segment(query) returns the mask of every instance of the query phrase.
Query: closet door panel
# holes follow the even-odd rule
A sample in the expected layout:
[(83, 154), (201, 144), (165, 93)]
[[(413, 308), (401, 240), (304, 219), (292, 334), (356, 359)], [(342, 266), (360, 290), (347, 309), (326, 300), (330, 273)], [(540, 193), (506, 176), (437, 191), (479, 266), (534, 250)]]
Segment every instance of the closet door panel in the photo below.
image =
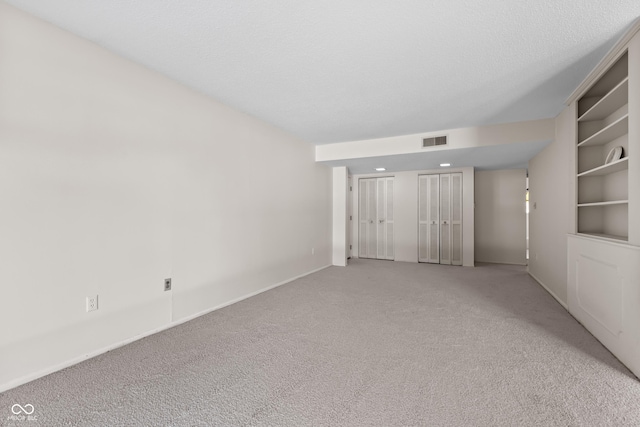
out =
[(451, 176), (451, 263), (454, 265), (462, 265), (462, 205), (463, 201), (462, 196), (462, 173), (453, 173)]
[(451, 224), (451, 265), (462, 265), (462, 230), (461, 226), (456, 224)]
[(430, 175), (428, 178), (428, 222), (429, 226), (428, 233), (428, 262), (435, 263), (440, 263), (440, 179), (440, 175)]
[(359, 257), (365, 258), (369, 256), (368, 251), (367, 239), (368, 231), (368, 211), (367, 194), (368, 196), (367, 187), (367, 180), (361, 179), (359, 181), (359, 250)]
[(439, 206), (440, 190), (440, 182), (439, 175), (419, 175), (419, 262), (440, 263), (439, 245), (440, 222), (440, 210)]
[(462, 173), (420, 175), (418, 185), (418, 220), (419, 224), (418, 235), (418, 262), (427, 262), (445, 264), (462, 265)]
[(377, 182), (374, 178), (367, 181), (368, 205), (368, 237), (367, 241), (368, 249), (367, 251), (370, 258), (377, 258), (377, 212), (376, 214), (377, 206)]
[(418, 183), (418, 220), (419, 224), (418, 257), (419, 262), (429, 262), (429, 229), (430, 225), (428, 220), (429, 216), (429, 202), (428, 198), (429, 182), (429, 177), (425, 175), (420, 175), (418, 178), (419, 182)]
[(385, 194), (386, 198), (385, 209), (386, 237), (385, 236), (386, 246), (386, 259), (393, 260), (395, 256), (394, 253), (394, 211), (393, 207), (394, 199), (394, 178), (386, 178), (385, 183)]
[(440, 264), (451, 264), (451, 174), (442, 174), (440, 177)]
[(359, 180), (359, 249), (359, 256), (363, 258), (394, 259), (394, 229), (393, 206), (393, 177), (386, 178), (368, 178)]
[(377, 243), (377, 259), (386, 259), (386, 226), (385, 222), (386, 200), (386, 193), (385, 178), (376, 179), (376, 186), (377, 200), (376, 211), (377, 215), (376, 219), (378, 240)]
[(360, 179), (359, 184), (359, 256), (363, 258), (377, 258), (377, 216), (376, 212), (377, 208), (376, 179)]

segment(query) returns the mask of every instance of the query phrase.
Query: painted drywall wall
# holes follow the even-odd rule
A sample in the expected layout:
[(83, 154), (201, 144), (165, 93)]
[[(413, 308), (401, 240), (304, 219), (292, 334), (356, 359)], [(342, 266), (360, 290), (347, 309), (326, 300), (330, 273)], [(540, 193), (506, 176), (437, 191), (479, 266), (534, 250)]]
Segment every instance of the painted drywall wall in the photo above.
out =
[[(3, 302), (0, 319), (0, 391), (97, 352), (331, 264), (331, 169), (315, 163), (313, 146), (191, 90), (0, 2), (0, 237)], [(98, 294), (98, 311), (85, 312), (85, 297)], [(163, 278), (173, 278), (173, 291), (163, 292)]]
[(359, 187), (358, 180), (362, 178), (389, 176), (394, 176), (394, 235), (395, 261), (418, 262), (418, 175), (430, 173), (440, 173), (463, 172), (463, 266), (474, 266), (474, 177), (473, 168), (448, 168), (435, 170), (410, 171), (361, 175), (353, 175), (353, 179), (351, 203), (353, 215), (351, 240), (353, 243), (352, 256), (359, 257), (358, 242)]
[(348, 210), (347, 206), (348, 198), (348, 172), (346, 167), (334, 167), (332, 172), (333, 192), (333, 198), (332, 209), (333, 213), (332, 230), (333, 234), (332, 243), (333, 247), (332, 254), (332, 263), (336, 266), (347, 266), (348, 249)]
[(575, 212), (573, 206), (575, 202), (575, 153), (576, 129), (575, 122), (576, 112), (574, 104), (564, 109), (556, 119), (556, 136), (553, 142), (529, 162), (530, 213), (529, 217), (530, 231), (530, 246), (529, 273), (539, 282), (558, 300), (566, 306), (567, 302), (567, 233), (575, 233)]
[(526, 212), (525, 205), (526, 183), (526, 169), (512, 169), (514, 170), (475, 171), (475, 262), (504, 263), (526, 265)]

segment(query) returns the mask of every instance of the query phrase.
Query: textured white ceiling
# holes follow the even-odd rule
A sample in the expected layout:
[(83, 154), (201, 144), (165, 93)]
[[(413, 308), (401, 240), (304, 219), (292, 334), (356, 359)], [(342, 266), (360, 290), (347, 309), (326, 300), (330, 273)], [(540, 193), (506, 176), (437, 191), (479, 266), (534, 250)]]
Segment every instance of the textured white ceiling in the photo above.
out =
[(554, 117), (562, 108), (564, 100), (640, 13), (639, 0), (402, 0), (326, 0), (322, 1), (280, 0), (264, 1), (216, 0), (6, 0), (9, 3), (246, 112), (263, 119), (316, 144), (383, 137), (463, 127)]

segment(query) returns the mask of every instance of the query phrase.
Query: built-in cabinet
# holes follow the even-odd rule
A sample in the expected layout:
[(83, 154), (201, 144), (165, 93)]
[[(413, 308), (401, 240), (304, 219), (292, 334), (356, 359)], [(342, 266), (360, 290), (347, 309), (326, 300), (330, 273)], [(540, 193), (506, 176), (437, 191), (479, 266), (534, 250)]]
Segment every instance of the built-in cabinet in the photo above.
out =
[(576, 230), (568, 236), (567, 298), (569, 311), (620, 360), (636, 374), (640, 376), (640, 163), (638, 157), (640, 150), (640, 23), (638, 20), (571, 96), (568, 101), (568, 108), (575, 110), (576, 135), (575, 139), (576, 149)]
[(419, 262), (437, 263), (441, 264), (462, 265), (462, 173), (452, 173), (448, 174), (432, 174), (419, 176), (419, 221), (418, 252)]
[(394, 260), (394, 225), (393, 202), (393, 189), (394, 181), (393, 177), (384, 177), (382, 178), (367, 178), (359, 179), (359, 257)]
[(630, 155), (636, 155), (629, 145), (629, 78), (628, 53), (626, 50), (601, 77), (577, 100), (577, 232), (582, 234), (628, 242), (629, 168)]

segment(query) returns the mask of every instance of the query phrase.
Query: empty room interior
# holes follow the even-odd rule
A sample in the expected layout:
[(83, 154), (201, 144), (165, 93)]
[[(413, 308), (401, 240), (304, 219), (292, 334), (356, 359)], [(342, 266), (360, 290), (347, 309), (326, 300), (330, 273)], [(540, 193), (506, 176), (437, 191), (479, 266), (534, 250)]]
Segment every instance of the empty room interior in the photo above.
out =
[(628, 0), (509, 2), (499, 0), (271, 2), (0, 0), (0, 262), (3, 282), (0, 315), (0, 425), (444, 425), (640, 425), (640, 51), (640, 2)]

